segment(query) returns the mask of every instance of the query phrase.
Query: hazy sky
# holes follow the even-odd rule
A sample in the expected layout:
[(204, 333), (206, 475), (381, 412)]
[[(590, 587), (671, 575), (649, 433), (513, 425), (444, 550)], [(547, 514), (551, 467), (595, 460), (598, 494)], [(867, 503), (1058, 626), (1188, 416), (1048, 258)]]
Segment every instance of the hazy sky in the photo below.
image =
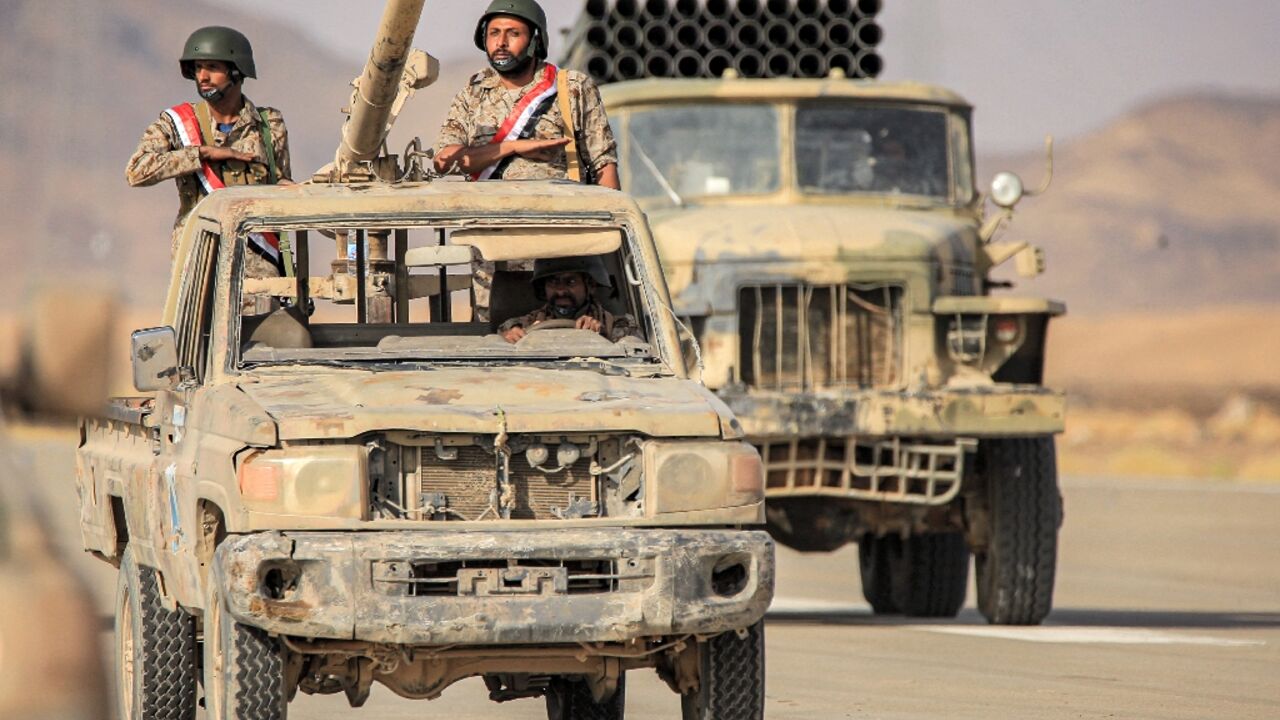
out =
[[(885, 80), (911, 79), (942, 84), (961, 93), (975, 105), (979, 148), (998, 151), (1021, 150), (1037, 145), (1047, 132), (1066, 139), (1097, 127), (1145, 101), (1182, 92), (1215, 88), (1238, 92), (1280, 94), (1280, 2), (1271, 0), (883, 0)], [(247, 10), (288, 19), (335, 51), (359, 60), (365, 57), (383, 4), (374, 0), (220, 0)], [(487, 0), (429, 0), (415, 44), (446, 60), (484, 59), (470, 43), (475, 20), (487, 4)], [(542, 0), (553, 29), (571, 26), (584, 0)]]

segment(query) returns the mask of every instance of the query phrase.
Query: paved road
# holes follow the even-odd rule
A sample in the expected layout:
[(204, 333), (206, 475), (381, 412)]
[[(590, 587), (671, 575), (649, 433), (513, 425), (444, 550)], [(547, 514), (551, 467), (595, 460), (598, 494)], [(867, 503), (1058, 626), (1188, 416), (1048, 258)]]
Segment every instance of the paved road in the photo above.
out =
[[(1115, 479), (1065, 479), (1066, 511), (1054, 612), (1042, 628), (988, 627), (970, 604), (955, 621), (936, 622), (876, 619), (862, 601), (856, 575), (856, 549), (811, 556), (780, 550), (777, 600), (768, 621), (768, 718), (790, 718), (1280, 718), (1280, 487)], [(62, 531), (63, 543), (91, 583), (104, 616), (103, 647), (108, 641), (114, 570), (79, 553), (70, 437), (17, 431), (15, 447)], [(451, 687), (440, 700), (427, 703), (401, 700), (379, 685), (363, 710), (349, 710), (343, 697), (300, 697), (289, 709), (294, 719), (447, 717), (454, 720), (545, 718), (540, 701), (489, 704), (482, 684), (476, 679)], [(679, 702), (651, 672), (628, 676), (628, 717), (634, 720), (679, 717)]]

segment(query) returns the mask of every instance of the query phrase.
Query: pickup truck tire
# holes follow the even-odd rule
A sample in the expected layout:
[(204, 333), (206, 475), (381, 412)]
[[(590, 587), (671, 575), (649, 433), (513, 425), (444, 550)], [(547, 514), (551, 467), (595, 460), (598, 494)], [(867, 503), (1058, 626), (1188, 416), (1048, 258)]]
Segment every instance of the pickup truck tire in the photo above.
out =
[(888, 537), (877, 538), (874, 534), (867, 533), (858, 542), (860, 579), (863, 595), (875, 614), (880, 615), (896, 614), (900, 611), (893, 599), (890, 561), (888, 557)]
[(681, 696), (683, 720), (762, 720), (764, 716), (765, 678), (765, 645), (764, 624), (763, 620), (745, 629), (743, 637), (733, 631), (721, 634), (700, 643), (699, 654), (699, 668), (700, 684), (696, 690)]
[(196, 717), (197, 691), (194, 618), (181, 609), (170, 610), (163, 605), (155, 569), (138, 565), (133, 548), (125, 548), (119, 569), (116, 604), (116, 669), (120, 717), (132, 720), (192, 720)]
[(1037, 625), (1046, 617), (1051, 609), (1057, 558), (1057, 538), (1062, 519), (1062, 501), (1058, 486), (1053, 437), (984, 440), (981, 450), (981, 468), (987, 488), (990, 519), (989, 539), (986, 549), (975, 554), (979, 610), (992, 625)]
[(625, 703), (625, 673), (618, 678), (617, 687), (612, 697), (602, 703), (596, 703), (589, 685), (584, 681), (567, 677), (553, 680), (546, 694), (546, 703), (548, 720), (623, 720)]
[(227, 614), (221, 596), (212, 583), (206, 604), (204, 632), (204, 682), (207, 720), (286, 720), (289, 695), (285, 687), (284, 657), (280, 642), (261, 629), (240, 624)]

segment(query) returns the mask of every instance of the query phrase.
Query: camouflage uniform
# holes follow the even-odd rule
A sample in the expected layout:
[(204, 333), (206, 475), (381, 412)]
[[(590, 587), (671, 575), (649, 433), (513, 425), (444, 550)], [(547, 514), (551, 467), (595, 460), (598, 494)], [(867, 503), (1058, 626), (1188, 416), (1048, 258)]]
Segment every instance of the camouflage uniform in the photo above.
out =
[[(537, 62), (531, 82), (515, 91), (503, 87), (499, 74), (490, 67), (472, 76), (467, 87), (456, 96), (439, 134), (435, 150), (438, 155), (447, 146), (477, 147), (490, 143), (503, 122), (511, 113), (516, 103), (541, 79), (545, 63)], [(580, 139), (578, 146), (584, 170), (588, 168), (596, 175), (607, 165), (617, 163), (616, 145), (598, 89), (589, 76), (574, 70), (559, 69), (567, 74), (571, 110), (574, 114), (574, 126)], [(506, 160), (501, 178), (511, 180), (548, 179), (567, 179), (567, 166), (564, 148), (558, 148), (551, 162), (539, 162), (516, 155)], [(473, 273), (474, 316), (477, 321), (488, 321), (489, 298), (495, 266), (491, 263), (480, 262)], [(524, 137), (551, 139), (566, 136), (558, 98), (538, 120), (525, 130)], [(530, 269), (531, 264), (515, 265), (512, 269)]]
[(501, 324), (498, 329), (498, 334), (504, 334), (514, 327), (519, 326), (528, 329), (537, 323), (549, 320), (562, 319), (576, 319), (585, 316), (589, 316), (601, 322), (602, 326), (600, 334), (614, 343), (629, 336), (644, 340), (643, 334), (633, 317), (628, 314), (616, 316), (608, 311), (599, 303), (593, 300), (571, 318), (562, 318), (556, 314), (549, 303), (525, 315), (509, 319)]
[[(505, 89), (497, 72), (490, 67), (472, 76), (467, 87), (455, 97), (436, 144), (436, 153), (451, 145), (477, 147), (490, 143), (505, 119), (510, 115), (515, 104), (541, 79), (545, 63), (538, 62), (530, 84), (515, 90)], [(598, 89), (589, 76), (573, 70), (559, 69), (568, 73), (568, 85), (575, 129), (580, 139), (578, 147), (584, 166), (596, 174), (606, 165), (618, 163), (616, 145)], [(567, 167), (564, 148), (558, 148), (551, 162), (538, 162), (517, 155), (511, 158), (503, 170), (502, 179), (567, 179)], [(550, 107), (522, 136), (549, 139), (565, 137), (565, 129), (558, 101), (553, 101)]]
[[(204, 190), (196, 175), (201, 164), (197, 147), (184, 147), (170, 116), (162, 113), (146, 130), (126, 169), (126, 179), (132, 187), (149, 186), (171, 178), (176, 180), (180, 202), (172, 240), (171, 253), (176, 251), (179, 228), (190, 211), (204, 196)], [(227, 147), (250, 153), (265, 162), (266, 154), (261, 135), (258, 108), (247, 97), (231, 132), (225, 134), (213, 126), (210, 138), (204, 138), (204, 144), (217, 147)], [(264, 107), (268, 118), (279, 178), (292, 179), (287, 131), (281, 113), (273, 108)], [(268, 276), (279, 274), (272, 271)]]

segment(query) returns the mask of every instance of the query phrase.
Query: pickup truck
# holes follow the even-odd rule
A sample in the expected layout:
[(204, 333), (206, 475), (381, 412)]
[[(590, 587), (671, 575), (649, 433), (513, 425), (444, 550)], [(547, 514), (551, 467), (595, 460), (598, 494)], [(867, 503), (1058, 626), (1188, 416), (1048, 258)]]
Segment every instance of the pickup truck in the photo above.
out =
[[(230, 188), (213, 193), (194, 209), (182, 230), (161, 326), (133, 333), (132, 358), (137, 397), (115, 398), (104, 415), (83, 419), (76, 462), (85, 548), (119, 569), (116, 633), (119, 717), (192, 717), (201, 699), (211, 718), (284, 718), (294, 693), (344, 693), (354, 707), (363, 704), (374, 681), (407, 698), (434, 698), (459, 679), (482, 676), (494, 701), (546, 697), (548, 717), (623, 718), (626, 671), (652, 667), (681, 698), (685, 718), (763, 717), (764, 615), (773, 595), (774, 545), (765, 530), (762, 460), (723, 401), (688, 376), (671, 302), (645, 216), (627, 194), (558, 181), (472, 183), (437, 181)], [(562, 258), (594, 258), (610, 276), (596, 288), (596, 300), (614, 316), (634, 319), (636, 332), (615, 342), (597, 332), (547, 321), (513, 344), (495, 332), (502, 321), (538, 307), (528, 265)], [(263, 272), (258, 240), (267, 232), (279, 239), (283, 273)], [(488, 320), (470, 312), (480, 282), (489, 283)]]

